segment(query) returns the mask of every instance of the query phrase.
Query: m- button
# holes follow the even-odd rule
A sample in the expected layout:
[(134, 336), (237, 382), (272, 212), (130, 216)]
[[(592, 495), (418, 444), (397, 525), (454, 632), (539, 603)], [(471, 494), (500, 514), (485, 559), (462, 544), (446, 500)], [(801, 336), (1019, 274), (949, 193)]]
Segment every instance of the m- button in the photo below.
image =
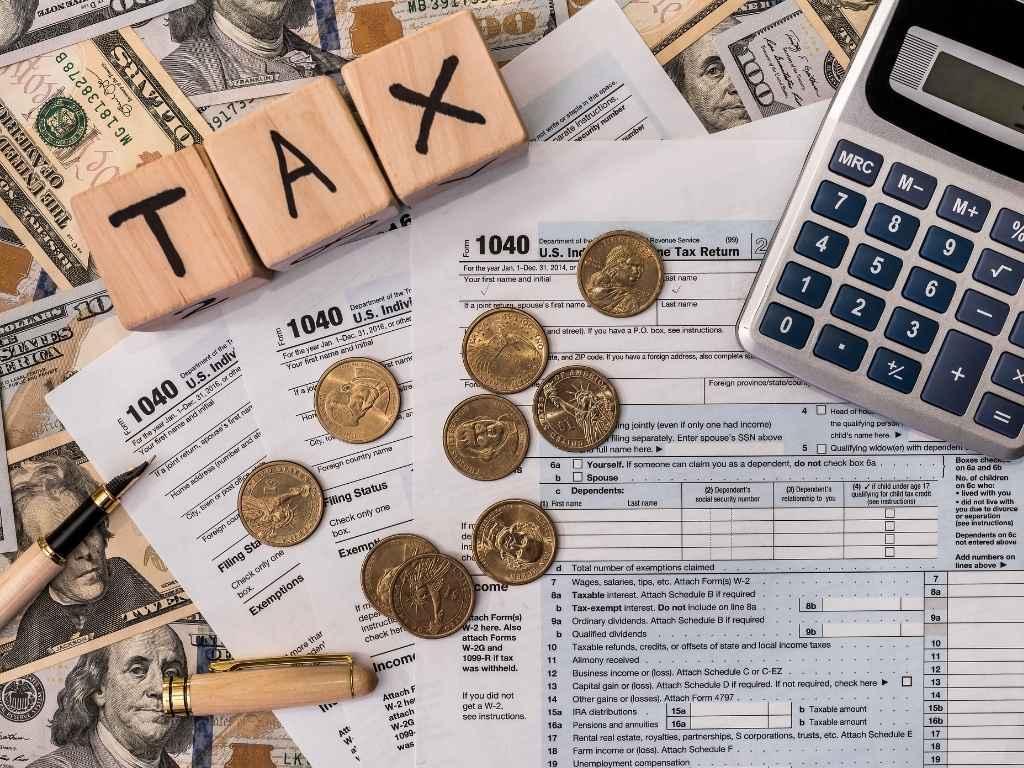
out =
[(884, 161), (884, 156), (846, 140), (840, 140), (831, 160), (829, 167), (832, 172), (851, 180), (869, 187), (873, 185), (877, 179)]
[(894, 163), (885, 183), (884, 190), (885, 194), (902, 201), (924, 211), (929, 205), (937, 187), (937, 178), (901, 163)]

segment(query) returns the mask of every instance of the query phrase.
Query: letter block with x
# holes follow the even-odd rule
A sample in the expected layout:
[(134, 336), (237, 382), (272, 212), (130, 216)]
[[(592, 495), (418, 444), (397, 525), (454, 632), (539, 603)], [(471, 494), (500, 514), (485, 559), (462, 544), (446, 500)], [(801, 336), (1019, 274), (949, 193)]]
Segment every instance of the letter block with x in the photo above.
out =
[(231, 297), (266, 283), (270, 273), (260, 264), (202, 147), (196, 145), (142, 165), (138, 169), (78, 195), (71, 200), (75, 219), (90, 247), (95, 263), (117, 308), (121, 324), (131, 330), (150, 330), (165, 327)]
[(321, 77), (216, 132), (204, 145), (223, 185), (264, 266), (280, 271), (313, 257), (333, 245), (378, 232), (398, 211), (388, 184), (337, 85), (329, 77)]
[(436, 190), (440, 185), (468, 177), (510, 151), (525, 147), (527, 133), (470, 11), (461, 11), (345, 65), (342, 75), (391, 185), (401, 200), (408, 205)]

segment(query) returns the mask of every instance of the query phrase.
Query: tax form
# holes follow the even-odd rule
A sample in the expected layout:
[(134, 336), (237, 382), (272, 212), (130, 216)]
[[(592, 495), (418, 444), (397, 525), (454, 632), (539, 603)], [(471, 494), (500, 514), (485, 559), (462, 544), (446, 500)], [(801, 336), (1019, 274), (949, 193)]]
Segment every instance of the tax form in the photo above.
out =
[[(1019, 534), (1022, 467), (981, 458), (834, 399), (753, 361), (737, 344), (733, 325), (804, 157), (806, 142), (710, 142), (532, 146), (514, 173), (481, 176), (420, 215), (413, 236), (413, 274), (418, 316), (432, 319), (414, 329), (417, 423), (414, 445), (417, 528), (442, 550), (461, 556), (478, 584), (477, 604), (465, 630), (448, 638), (419, 644), (417, 656), (417, 763), (426, 768), (476, 767), (482, 753), (493, 768), (646, 768), (650, 766), (830, 766), (1011, 765), (1024, 763), (1024, 591)], [(622, 406), (618, 426), (606, 443), (589, 455), (559, 452), (534, 430), (522, 472), (489, 484), (469, 480), (447, 463), (440, 441), (445, 418), (460, 400), (479, 391), (463, 369), (458, 343), (473, 317), (501, 304), (529, 311), (546, 327), (551, 349), (547, 375), (567, 364), (592, 366), (612, 380)], [(647, 234), (662, 252), (667, 280), (657, 303), (638, 317), (613, 320), (587, 307), (576, 284), (575, 263), (590, 238), (617, 227)], [(561, 548), (547, 576), (529, 586), (504, 587), (483, 576), (471, 558), (472, 522), (489, 504), (515, 496), (540, 502), (555, 521)], [(530, 420), (535, 387), (511, 398)]]
[[(249, 472), (267, 458), (233, 345), (215, 308), (174, 330), (133, 334), (48, 395), (47, 402), (102, 475), (109, 478), (149, 456), (157, 458), (126, 500), (126, 509), (147, 539), (160, 543), (159, 553), (236, 659), (338, 651), (326, 643), (324, 629), (306, 585), (308, 571), (295, 550), (262, 545), (243, 528), (236, 509), (239, 486)], [(356, 765), (355, 745), (340, 707), (328, 705), (275, 712), (303, 752), (316, 765)]]
[[(278, 276), (269, 286), (233, 304), (227, 315), (265, 447), (274, 456), (297, 461), (313, 471), (323, 488), (326, 503), (323, 522), (310, 538), (293, 548), (297, 558), (317, 565), (304, 571), (306, 586), (328, 639), (377, 671), (379, 682), (373, 694), (343, 704), (365, 764), (372, 766), (413, 765), (415, 640), (397, 622), (378, 613), (364, 597), (359, 573), (367, 552), (384, 537), (412, 530), (412, 296), (410, 287), (408, 230), (400, 230), (365, 241)], [(386, 366), (399, 384), (401, 402), (398, 420), (384, 436), (368, 444), (355, 445), (338, 441), (325, 432), (314, 412), (314, 390), (321, 375), (338, 360), (355, 356), (372, 358)]]

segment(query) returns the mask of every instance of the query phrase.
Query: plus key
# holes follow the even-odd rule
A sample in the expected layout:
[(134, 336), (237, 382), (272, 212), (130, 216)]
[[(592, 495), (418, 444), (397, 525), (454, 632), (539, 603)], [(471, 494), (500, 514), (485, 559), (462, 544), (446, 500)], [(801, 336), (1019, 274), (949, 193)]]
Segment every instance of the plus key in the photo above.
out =
[(945, 411), (961, 416), (966, 413), (992, 353), (992, 347), (988, 344), (954, 330), (947, 334), (921, 395), (922, 400)]

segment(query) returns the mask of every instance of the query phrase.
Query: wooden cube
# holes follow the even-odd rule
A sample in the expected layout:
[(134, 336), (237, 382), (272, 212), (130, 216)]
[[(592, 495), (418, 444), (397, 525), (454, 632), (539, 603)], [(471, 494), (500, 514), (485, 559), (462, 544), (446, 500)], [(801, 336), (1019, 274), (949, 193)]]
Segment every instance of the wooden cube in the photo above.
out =
[(264, 266), (280, 271), (317, 254), (333, 243), (356, 239), (382, 221), (397, 214), (396, 204), (380, 168), (338, 88), (329, 77), (321, 77), (216, 133), (204, 145), (216, 171)]
[(73, 197), (73, 212), (125, 328), (137, 330), (151, 330), (170, 325), (214, 304), (264, 283), (270, 276), (257, 259), (202, 147), (195, 145), (146, 164), (107, 183)]
[(409, 204), (431, 193), (439, 184), (468, 176), (511, 150), (526, 147), (527, 133), (499, 73), (480, 34), (471, 12), (466, 10), (447, 17), (345, 65), (342, 74), (386, 174), (400, 200)]

